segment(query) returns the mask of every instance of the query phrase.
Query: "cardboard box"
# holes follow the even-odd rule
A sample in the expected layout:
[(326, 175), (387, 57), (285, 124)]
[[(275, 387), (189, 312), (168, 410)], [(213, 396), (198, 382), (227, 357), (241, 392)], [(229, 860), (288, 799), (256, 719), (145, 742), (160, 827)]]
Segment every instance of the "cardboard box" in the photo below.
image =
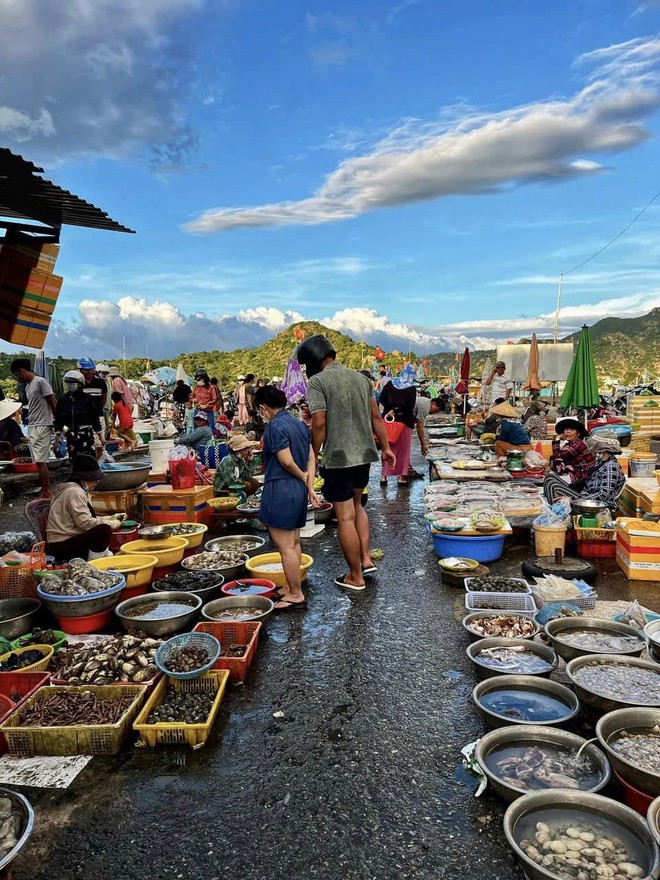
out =
[(616, 554), (617, 562), (629, 579), (638, 580), (660, 581), (660, 526), (656, 523), (650, 523), (637, 519), (624, 518), (617, 521), (617, 550)]
[(21, 242), (10, 243), (0, 246), (0, 277), (2, 276), (3, 270), (7, 264), (22, 265), (31, 270), (35, 270), (48, 274), (53, 272), (60, 249), (59, 244), (47, 244), (26, 240)]
[(174, 490), (171, 485), (157, 485), (140, 491), (143, 508), (145, 524), (162, 524), (172, 522), (206, 522), (211, 518), (212, 510), (207, 501), (214, 496), (213, 486), (196, 486), (192, 489)]

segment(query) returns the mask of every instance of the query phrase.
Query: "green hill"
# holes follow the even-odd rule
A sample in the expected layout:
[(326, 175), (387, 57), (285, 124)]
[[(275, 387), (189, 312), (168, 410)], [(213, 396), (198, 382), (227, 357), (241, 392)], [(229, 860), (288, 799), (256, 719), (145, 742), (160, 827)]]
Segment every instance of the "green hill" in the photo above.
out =
[[(631, 318), (607, 317), (590, 326), (593, 352), (599, 379), (616, 379), (625, 384), (633, 383), (646, 371), (650, 381), (660, 376), (660, 307), (643, 316)], [(443, 352), (429, 355), (432, 372), (447, 376), (455, 362), (456, 354)], [(471, 352), (471, 375), (481, 376), (486, 357), (495, 358), (496, 350)], [(579, 334), (575, 333), (563, 338), (561, 342), (575, 342)], [(520, 342), (530, 341), (522, 338)]]
[[(209, 375), (218, 377), (221, 388), (232, 388), (239, 374), (253, 373), (257, 376), (268, 380), (274, 376), (283, 376), (289, 359), (297, 344), (294, 332), (298, 327), (305, 336), (322, 333), (330, 339), (335, 347), (339, 361), (352, 368), (371, 367), (375, 359), (375, 346), (356, 341), (347, 335), (328, 328), (317, 322), (309, 321), (293, 325), (269, 340), (260, 347), (252, 349), (237, 349), (229, 352), (213, 351), (203, 351), (175, 356), (171, 360), (147, 362), (144, 358), (127, 359), (125, 367), (123, 361), (115, 361), (128, 378), (139, 378), (149, 368), (182, 364), (190, 376), (199, 368), (207, 368)], [(0, 353), (0, 385), (7, 391), (14, 393), (15, 384), (9, 372), (10, 363), (17, 355)], [(403, 365), (404, 359), (402, 355), (389, 353), (383, 362), (396, 371)], [(78, 361), (59, 357), (55, 359), (62, 373), (76, 367)], [(34, 352), (27, 352), (27, 357), (34, 357)]]
[[(125, 367), (119, 362), (128, 378), (139, 378), (149, 367), (182, 364), (190, 375), (199, 367), (205, 367), (211, 376), (217, 376), (222, 388), (232, 388), (238, 375), (252, 372), (258, 377), (269, 379), (274, 375), (283, 376), (287, 362), (296, 346), (294, 331), (299, 328), (305, 336), (322, 333), (329, 337), (337, 350), (339, 360), (352, 368), (371, 367), (375, 359), (375, 347), (353, 339), (347, 335), (328, 328), (317, 322), (309, 321), (294, 325), (272, 338), (258, 348), (229, 351), (205, 351), (175, 356), (166, 361), (148, 361), (143, 358), (127, 359)], [(598, 374), (601, 379), (614, 378), (626, 383), (634, 382), (645, 370), (651, 380), (660, 375), (660, 307), (645, 315), (633, 318), (605, 318), (591, 326), (590, 330)], [(443, 352), (429, 355), (431, 374), (447, 376), (453, 366), (458, 366), (455, 352)], [(13, 394), (15, 385), (8, 370), (14, 355), (0, 353), (0, 386)], [(494, 358), (495, 352), (482, 350), (471, 352), (471, 375), (481, 376), (486, 357)], [(398, 353), (390, 353), (383, 362), (394, 371), (400, 369), (406, 357)], [(75, 360), (60, 357), (56, 359), (62, 373), (77, 366)], [(578, 334), (574, 334), (561, 341), (574, 341)], [(32, 358), (35, 352), (27, 352)]]

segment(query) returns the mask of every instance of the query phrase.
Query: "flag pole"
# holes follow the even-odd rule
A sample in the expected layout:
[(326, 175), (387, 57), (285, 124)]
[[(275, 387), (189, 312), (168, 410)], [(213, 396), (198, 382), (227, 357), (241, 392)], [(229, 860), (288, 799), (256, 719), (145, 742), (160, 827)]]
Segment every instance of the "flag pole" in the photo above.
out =
[(557, 305), (555, 317), (554, 330), (554, 336), (553, 340), (556, 344), (558, 340), (559, 322), (561, 301), (563, 280), (563, 273), (560, 273), (557, 301)]

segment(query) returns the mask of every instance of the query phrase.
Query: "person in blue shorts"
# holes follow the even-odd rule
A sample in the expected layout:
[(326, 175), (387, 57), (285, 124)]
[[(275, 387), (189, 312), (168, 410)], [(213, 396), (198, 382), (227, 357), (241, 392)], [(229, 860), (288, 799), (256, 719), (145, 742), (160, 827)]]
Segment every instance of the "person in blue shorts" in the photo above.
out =
[(306, 523), (308, 498), (315, 507), (321, 506), (314, 492), (315, 460), (312, 448), (309, 428), (286, 410), (286, 394), (272, 385), (258, 388), (254, 394), (253, 405), (267, 424), (263, 439), (265, 478), (259, 518), (268, 527), (270, 535), (281, 556), (287, 586), (274, 607), (278, 611), (298, 610), (306, 606), (306, 599), (302, 591), (300, 530)]

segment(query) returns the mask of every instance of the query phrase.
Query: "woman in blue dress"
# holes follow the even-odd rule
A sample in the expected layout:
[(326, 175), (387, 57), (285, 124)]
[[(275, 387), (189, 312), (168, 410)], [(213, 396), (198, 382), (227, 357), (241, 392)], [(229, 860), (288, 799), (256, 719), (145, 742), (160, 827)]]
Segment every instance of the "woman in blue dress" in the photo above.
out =
[(253, 404), (267, 424), (263, 440), (265, 479), (261, 502), (260, 519), (268, 527), (271, 538), (281, 555), (287, 585), (275, 607), (279, 612), (305, 608), (306, 600), (302, 590), (300, 570), (301, 564), (300, 530), (306, 523), (308, 498), (316, 508), (320, 504), (313, 490), (315, 464), (309, 428), (286, 411), (286, 394), (270, 384), (255, 391)]

